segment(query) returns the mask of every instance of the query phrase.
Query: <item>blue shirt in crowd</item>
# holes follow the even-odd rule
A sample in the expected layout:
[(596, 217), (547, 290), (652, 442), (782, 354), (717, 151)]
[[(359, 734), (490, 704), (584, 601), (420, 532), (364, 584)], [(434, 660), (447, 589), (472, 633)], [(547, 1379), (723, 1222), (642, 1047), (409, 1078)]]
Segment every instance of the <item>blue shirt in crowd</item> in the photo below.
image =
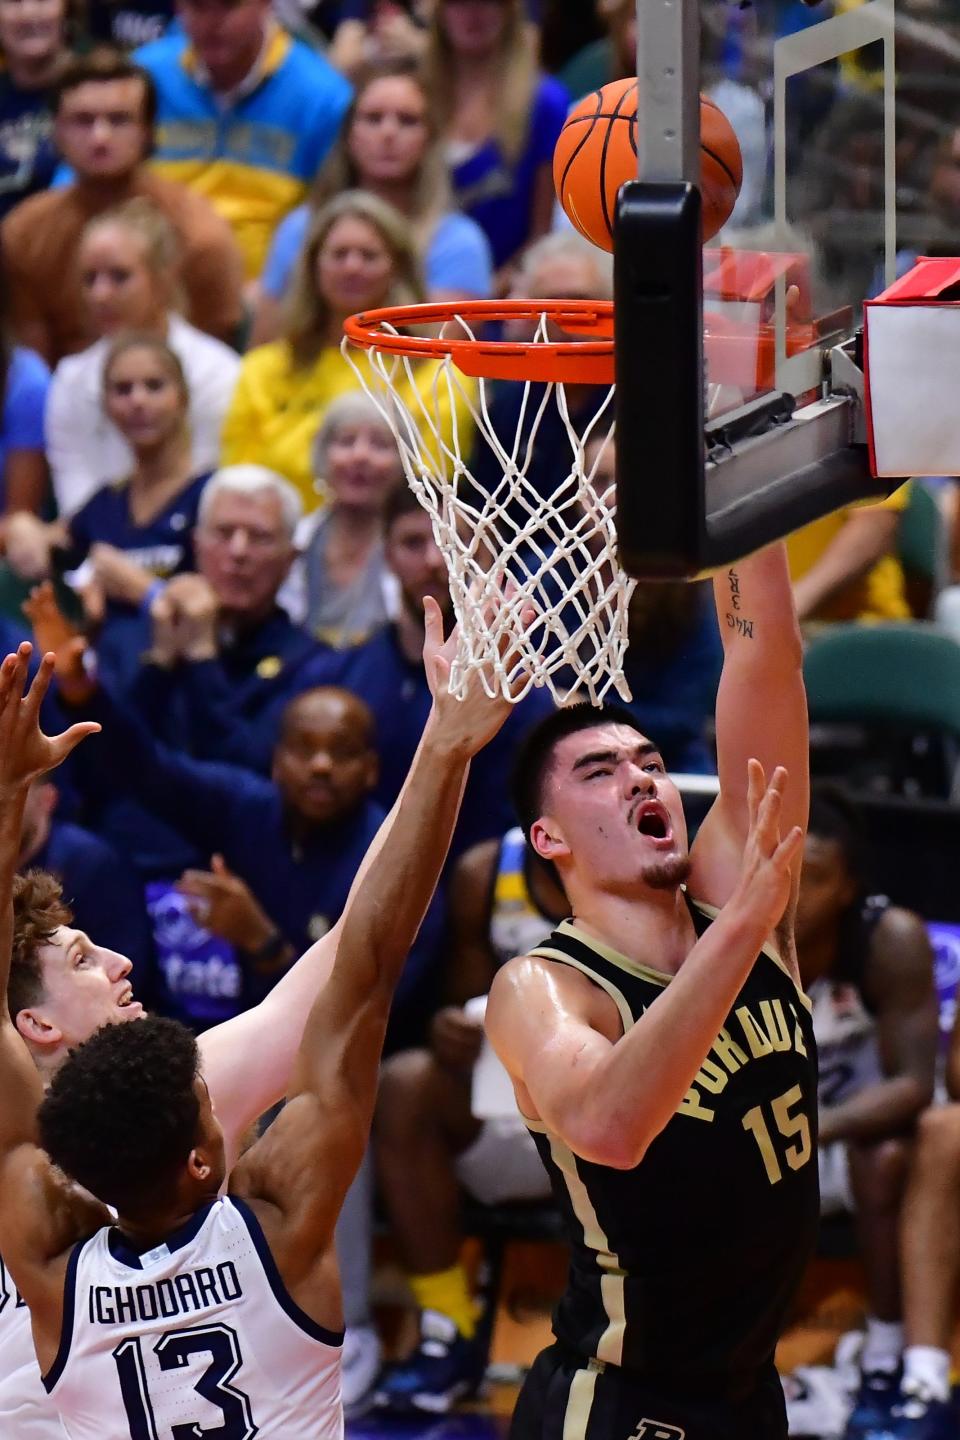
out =
[[(58, 556), (61, 568), (67, 570), (80, 566), (95, 543), (110, 544), (156, 577), (162, 580), (193, 566), (192, 533), (196, 523), (200, 497), (208, 475), (193, 478), (151, 521), (138, 525), (131, 514), (129, 486), (124, 482), (102, 486), (69, 521), (70, 546)], [(130, 605), (109, 602), (104, 624), (98, 643), (98, 662), (101, 672), (124, 690), (132, 683), (143, 653), (151, 644), (149, 617)]]
[(25, 197), (49, 187), (58, 163), (58, 156), (53, 143), (53, 119), (46, 87), (39, 90), (25, 90), (15, 85), (9, 74), (0, 72), (0, 219)]
[(570, 105), (570, 98), (565, 88), (552, 77), (542, 77), (533, 98), (527, 140), (518, 157), (512, 163), (506, 159), (496, 138), (490, 139), (452, 169), (452, 178), (457, 206), (479, 224), (490, 242), (495, 266), (499, 267), (512, 258), (530, 239), (535, 182), (540, 167), (552, 164), (553, 153)]
[(6, 460), (9, 454), (20, 450), (44, 452), (44, 412), (50, 380), (50, 372), (44, 361), (33, 351), (16, 346), (10, 357), (3, 400), (2, 426), (0, 430), (0, 473), (4, 478), (4, 500)]
[[(443, 291), (478, 299), (490, 298), (493, 286), (493, 266), (490, 245), (481, 227), (467, 216), (452, 212), (439, 218), (423, 257), (426, 286), (428, 293)], [(295, 263), (303, 247), (311, 219), (311, 210), (305, 203), (288, 214), (276, 229), (260, 283), (264, 293), (275, 300), (281, 299), (287, 291)]]
[[(243, 879), (298, 956), (330, 929), (341, 914), (357, 870), (384, 817), (384, 809), (371, 797), (338, 821), (297, 837), (279, 789), (266, 778), (243, 769), (194, 760), (156, 742), (144, 724), (102, 690), (85, 712), (102, 723), (105, 733), (77, 750), (77, 779), (86, 797), (128, 794), (191, 840), (204, 858), (219, 852), (230, 869)], [(424, 1013), (423, 988), (432, 985), (442, 937), (442, 905), (437, 898), (425, 920), (403, 976), (396, 1003), (399, 1012)], [(220, 995), (235, 1013), (260, 999), (280, 975), (263, 975), (244, 973), (241, 993), (234, 997)], [(195, 1006), (199, 1023), (211, 1023), (210, 998), (197, 987), (193, 976), (189, 993), (168, 996), (183, 1018)], [(221, 955), (210, 954), (214, 984), (221, 993), (224, 986)]]

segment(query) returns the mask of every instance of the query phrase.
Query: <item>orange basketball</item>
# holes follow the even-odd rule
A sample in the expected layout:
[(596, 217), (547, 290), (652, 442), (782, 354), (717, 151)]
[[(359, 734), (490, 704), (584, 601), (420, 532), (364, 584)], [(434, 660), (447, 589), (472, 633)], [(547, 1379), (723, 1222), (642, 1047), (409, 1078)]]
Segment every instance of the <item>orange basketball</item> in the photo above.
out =
[[(555, 148), (553, 170), (556, 193), (572, 223), (586, 238), (605, 250), (613, 250), (613, 228), (618, 190), (624, 183), (637, 177), (637, 80), (629, 77), (608, 84), (584, 98), (569, 114)], [(739, 194), (743, 173), (740, 146), (728, 119), (712, 101), (700, 95), (702, 228), (704, 242), (712, 238), (729, 219)]]

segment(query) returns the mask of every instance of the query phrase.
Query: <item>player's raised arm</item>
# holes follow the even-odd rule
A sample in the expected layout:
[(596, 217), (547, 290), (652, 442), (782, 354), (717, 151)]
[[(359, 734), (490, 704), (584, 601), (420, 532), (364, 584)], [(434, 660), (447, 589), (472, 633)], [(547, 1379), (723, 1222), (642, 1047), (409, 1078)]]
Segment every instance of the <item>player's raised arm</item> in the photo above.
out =
[(476, 679), (462, 702), (450, 697), (447, 687), (455, 636), (443, 646), (440, 609), (428, 599), (424, 657), (435, 700), (403, 792), (388, 817), (351, 892), (337, 935), (335, 962), (307, 1021), (283, 1114), (235, 1169), (231, 1191), (270, 1202), (283, 1218), (280, 1234), (270, 1235), (288, 1284), (297, 1285), (297, 1271), (309, 1268), (330, 1240), (343, 1197), (362, 1158), (372, 1120), (380, 1058), (392, 997), (404, 963), (435, 889), (455, 826), (470, 760), (497, 732), (509, 713), (509, 701), (488, 698)]
[[(714, 577), (714, 594), (724, 650), (724, 661), (716, 707), (716, 736), (720, 794), (700, 829), (691, 853), (693, 868), (689, 889), (696, 899), (722, 907), (736, 886), (748, 828), (747, 761), (757, 757), (769, 776), (778, 765), (786, 768), (789, 778), (781, 806), (784, 832), (796, 825), (806, 828), (809, 800), (808, 720), (802, 669), (802, 646), (784, 544), (778, 543), (738, 563)], [(799, 877), (799, 859), (793, 876), (794, 896)]]
[(45, 1295), (29, 1284), (53, 1255), (76, 1238), (77, 1230), (94, 1214), (99, 1222), (105, 1213), (99, 1205), (52, 1178), (48, 1161), (36, 1144), (36, 1117), (43, 1093), (39, 1073), (10, 1015), (6, 999), (10, 974), (14, 922), (13, 895), (25, 801), (31, 781), (59, 765), (82, 739), (100, 729), (95, 723), (76, 724), (59, 736), (46, 737), (39, 728), (39, 711), (53, 672), (53, 656), (45, 656), (31, 686), (24, 693), (31, 647), (26, 641), (15, 655), (8, 655), (0, 666), (0, 1243), (18, 1288), (43, 1318)]
[(6, 1001), (12, 955), (13, 927), (13, 886), (20, 848), (22, 817), (29, 787), (34, 779), (57, 766), (86, 735), (97, 732), (99, 725), (89, 723), (76, 725), (60, 736), (46, 737), (39, 728), (39, 711), (53, 672), (53, 657), (45, 657), (32, 683), (24, 694), (32, 646), (25, 641), (16, 653), (7, 655), (0, 666), (0, 1162), (21, 1144), (33, 1141), (36, 1111), (43, 1093), (39, 1076), (25, 1044), (13, 1024)]

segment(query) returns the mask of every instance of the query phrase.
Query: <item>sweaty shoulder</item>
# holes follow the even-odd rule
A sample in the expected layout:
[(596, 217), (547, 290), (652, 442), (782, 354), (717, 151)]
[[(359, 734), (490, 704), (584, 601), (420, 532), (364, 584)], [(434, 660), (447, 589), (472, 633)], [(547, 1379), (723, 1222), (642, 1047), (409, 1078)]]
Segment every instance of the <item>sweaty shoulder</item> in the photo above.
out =
[(510, 960), (497, 972), (492, 985), (486, 1013), (486, 1025), (495, 1043), (497, 1034), (506, 1034), (518, 1018), (525, 1024), (557, 1025), (568, 1019), (587, 1024), (614, 1042), (623, 1035), (623, 1024), (613, 1001), (605, 991), (585, 974), (569, 965), (528, 953)]

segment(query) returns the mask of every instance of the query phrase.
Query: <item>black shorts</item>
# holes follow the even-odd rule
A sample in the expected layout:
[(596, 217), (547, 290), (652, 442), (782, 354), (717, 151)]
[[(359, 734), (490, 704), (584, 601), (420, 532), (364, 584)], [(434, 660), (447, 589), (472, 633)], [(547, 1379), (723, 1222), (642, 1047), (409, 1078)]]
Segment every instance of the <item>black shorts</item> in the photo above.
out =
[(784, 1398), (779, 1378), (772, 1368), (749, 1399), (735, 1404), (724, 1401), (690, 1400), (675, 1393), (663, 1392), (615, 1366), (595, 1370), (565, 1348), (555, 1344), (540, 1354), (530, 1371), (520, 1393), (511, 1423), (510, 1440), (786, 1440), (787, 1426)]

